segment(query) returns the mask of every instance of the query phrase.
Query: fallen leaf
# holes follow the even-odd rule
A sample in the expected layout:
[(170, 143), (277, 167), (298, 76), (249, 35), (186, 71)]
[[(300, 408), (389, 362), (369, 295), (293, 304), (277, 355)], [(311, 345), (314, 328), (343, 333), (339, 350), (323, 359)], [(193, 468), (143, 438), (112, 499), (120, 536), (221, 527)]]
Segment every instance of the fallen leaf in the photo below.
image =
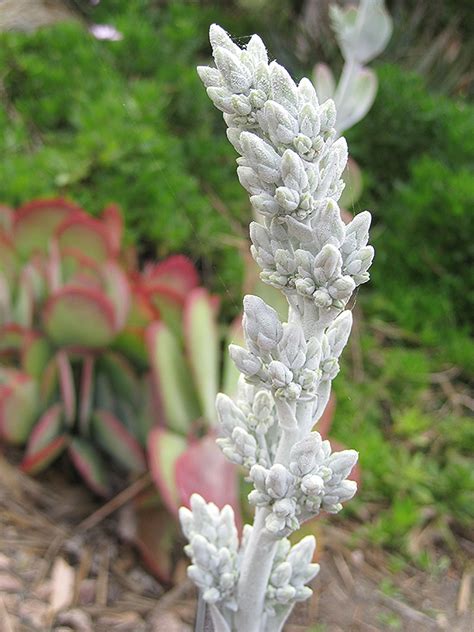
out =
[(51, 582), (50, 609), (53, 612), (57, 612), (69, 606), (72, 602), (74, 594), (74, 587), (75, 573), (73, 568), (62, 558), (58, 557), (55, 561), (52, 571)]

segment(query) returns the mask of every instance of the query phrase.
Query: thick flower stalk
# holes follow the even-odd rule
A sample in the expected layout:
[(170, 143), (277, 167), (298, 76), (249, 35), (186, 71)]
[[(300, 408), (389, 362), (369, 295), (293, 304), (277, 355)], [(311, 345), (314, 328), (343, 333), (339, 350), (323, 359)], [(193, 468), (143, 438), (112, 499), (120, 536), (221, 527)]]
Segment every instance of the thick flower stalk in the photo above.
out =
[(194, 495), (190, 509), (181, 509), (182, 526), (189, 543), (186, 550), (193, 563), (189, 572), (209, 606), (216, 631), (273, 632), (281, 630), (294, 604), (312, 595), (307, 583), (318, 573), (318, 566), (311, 563), (315, 545), (314, 538), (306, 538), (291, 548), (287, 536), (321, 511), (337, 513), (356, 492), (356, 484), (347, 478), (358, 457), (353, 449), (335, 453), (313, 428), (327, 405), (332, 381), (339, 371), (338, 360), (351, 332), (352, 314), (346, 307), (356, 287), (368, 280), (374, 249), (367, 245), (370, 213), (360, 213), (347, 226), (342, 222), (337, 201), (344, 187), (341, 177), (348, 157), (345, 139), (336, 139), (334, 103), (330, 100), (320, 104), (310, 80), (303, 78), (297, 86), (283, 67), (268, 60), (266, 49), (257, 34), (241, 50), (220, 27), (214, 25), (209, 32), (216, 68), (199, 67), (199, 74), (213, 103), (224, 113), (229, 139), (239, 154), (237, 174), (262, 222), (250, 224), (251, 252), (261, 270), (261, 279), (284, 292), (289, 304), (288, 323), (281, 323), (276, 311), (256, 296), (245, 296), (243, 324), (246, 347), (231, 345), (228, 352), (242, 375), (236, 401), (221, 393), (215, 402), (223, 436), (218, 441), (227, 459), (243, 467), (254, 486), (248, 500), (256, 507), (254, 525), (245, 527), (240, 547), (228, 507), (220, 510)]

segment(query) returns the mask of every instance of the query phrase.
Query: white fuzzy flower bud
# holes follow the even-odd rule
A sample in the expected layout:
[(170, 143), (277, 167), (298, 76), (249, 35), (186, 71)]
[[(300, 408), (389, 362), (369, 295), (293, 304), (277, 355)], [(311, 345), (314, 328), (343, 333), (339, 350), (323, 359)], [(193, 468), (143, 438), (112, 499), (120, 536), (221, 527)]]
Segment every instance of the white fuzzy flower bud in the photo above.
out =
[(296, 191), (287, 187), (278, 187), (275, 192), (275, 200), (286, 213), (290, 213), (297, 209), (300, 202), (300, 194)]
[(250, 72), (246, 66), (240, 62), (239, 58), (227, 49), (220, 47), (215, 50), (214, 58), (216, 65), (229, 89), (237, 93), (245, 93), (251, 85), (252, 81), (252, 77)]
[(294, 444), (290, 452), (290, 469), (293, 474), (300, 476), (304, 476), (312, 472), (316, 462), (316, 457), (321, 447), (322, 440), (320, 434), (317, 432), (311, 432), (308, 436)]
[(267, 492), (271, 497), (276, 499), (283, 498), (286, 496), (291, 488), (293, 481), (293, 477), (286, 467), (280, 464), (275, 464), (270, 469), (266, 477), (265, 484)]
[(273, 586), (277, 587), (281, 587), (288, 583), (290, 580), (292, 572), (292, 565), (288, 562), (282, 562), (272, 572), (270, 580)]
[(283, 388), (289, 385), (292, 381), (293, 375), (290, 369), (285, 366), (282, 362), (276, 361), (272, 361), (268, 366), (268, 370), (271, 381), (274, 388)]
[(302, 327), (298, 324), (288, 324), (284, 325), (282, 338), (279, 347), (279, 353), (280, 361), (284, 363), (286, 367), (294, 371), (302, 368), (306, 360), (306, 351), (307, 347)]
[(256, 296), (248, 295), (244, 299), (244, 308), (243, 327), (247, 343), (250, 346), (252, 351), (267, 353), (276, 348), (282, 337), (283, 331), (281, 323), (275, 310), (267, 305), (263, 300)]
[(249, 377), (256, 375), (262, 367), (262, 363), (260, 359), (252, 353), (237, 345), (230, 344), (229, 347), (229, 354), (238, 369), (245, 375)]

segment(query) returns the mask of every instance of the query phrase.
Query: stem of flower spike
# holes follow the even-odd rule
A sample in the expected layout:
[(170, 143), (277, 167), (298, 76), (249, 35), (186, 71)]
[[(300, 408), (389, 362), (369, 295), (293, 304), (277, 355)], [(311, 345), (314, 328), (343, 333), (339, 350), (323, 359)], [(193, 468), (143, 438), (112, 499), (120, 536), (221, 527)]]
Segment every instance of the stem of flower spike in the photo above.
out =
[[(238, 587), (238, 601), (239, 607), (236, 617), (236, 629), (243, 632), (263, 632), (264, 626), (264, 609), (265, 593), (268, 582), (270, 576), (278, 538), (267, 531), (265, 527), (265, 520), (270, 512), (264, 508), (257, 508), (253, 528), (244, 553)], [(296, 409), (296, 424), (294, 428), (285, 428), (286, 421), (281, 414), (279, 421), (283, 428), (274, 463), (279, 463), (288, 466), (291, 448), (300, 438), (302, 428), (306, 428), (311, 425), (311, 418), (313, 407), (313, 400), (305, 402), (300, 402)], [(302, 321), (301, 313), (290, 304), (288, 322)]]
[(263, 632), (263, 618), (265, 593), (270, 575), (277, 544), (277, 538), (268, 532), (265, 528), (265, 520), (270, 512), (264, 506), (256, 509), (253, 529), (246, 546), (241, 568), (237, 591), (239, 607), (235, 617), (235, 630), (242, 632)]

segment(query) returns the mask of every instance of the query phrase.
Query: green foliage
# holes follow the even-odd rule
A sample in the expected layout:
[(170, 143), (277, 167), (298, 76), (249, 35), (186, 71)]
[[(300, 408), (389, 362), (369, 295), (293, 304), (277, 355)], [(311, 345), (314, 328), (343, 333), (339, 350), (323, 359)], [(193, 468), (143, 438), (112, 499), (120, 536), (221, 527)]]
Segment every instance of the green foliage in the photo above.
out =
[[(206, 259), (208, 280), (217, 289), (231, 288), (230, 304), (238, 296), (242, 275), (240, 253), (221, 238), (232, 233), (231, 223), (247, 222), (249, 212), (244, 193), (235, 177), (228, 177), (234, 170), (234, 153), (225, 137), (219, 114), (208, 107), (208, 99), (194, 69), (201, 56), (207, 55), (207, 27), (213, 16), (200, 7), (179, 2), (157, 9), (153, 2), (117, 2), (108, 16), (101, 7), (96, 17), (113, 23), (125, 36), (121, 42), (98, 42), (77, 24), (60, 24), (31, 34), (1, 33), (0, 62), (3, 68), (4, 96), (0, 109), (0, 146), (4, 171), (0, 191), (0, 201), (15, 206), (32, 197), (61, 194), (70, 196), (95, 213), (112, 200), (119, 202), (124, 210), (128, 240), (138, 241), (142, 253), (164, 256), (175, 251), (185, 251), (196, 260)], [(216, 212), (215, 199), (226, 199), (225, 213)]]
[(470, 370), (474, 369), (474, 345), (468, 335), (474, 309), (474, 292), (472, 266), (474, 251), (472, 236), (474, 229), (474, 183), (471, 172), (466, 169), (452, 170), (443, 163), (425, 157), (412, 165), (410, 181), (397, 187), (384, 208), (384, 226), (376, 239), (377, 261), (373, 275), (374, 297), (370, 309), (386, 320), (394, 320), (407, 330), (417, 333), (425, 344), (442, 346), (444, 356)]

